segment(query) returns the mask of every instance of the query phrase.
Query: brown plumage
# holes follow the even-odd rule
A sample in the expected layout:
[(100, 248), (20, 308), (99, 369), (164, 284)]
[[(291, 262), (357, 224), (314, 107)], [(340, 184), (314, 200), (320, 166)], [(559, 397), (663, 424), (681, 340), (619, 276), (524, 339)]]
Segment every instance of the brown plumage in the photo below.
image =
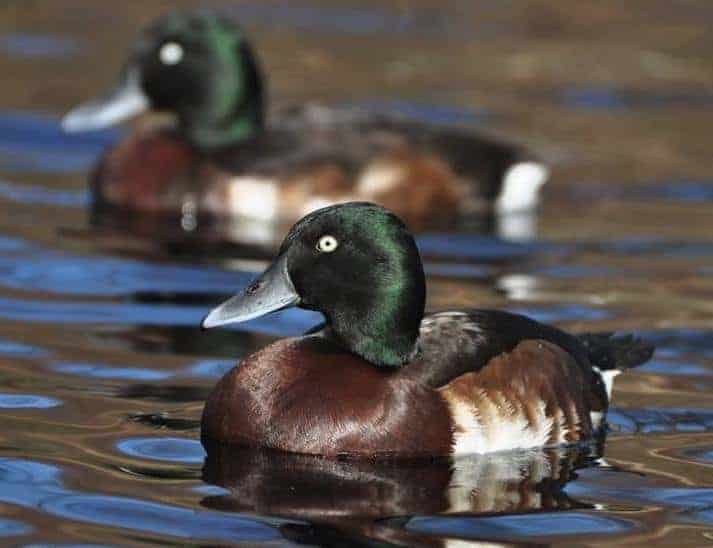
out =
[(377, 369), (328, 340), (318, 336), (281, 340), (252, 355), (221, 379), (206, 405), (202, 419), (204, 439), (215, 439), (232, 444), (270, 447), (286, 451), (334, 456), (355, 454), (364, 455), (391, 454), (428, 455), (445, 455), (450, 452), (452, 427), (445, 402), (434, 390), (389, 371)]
[(379, 206), (359, 202), (324, 208), (303, 218), (289, 231), (273, 264), (242, 292), (215, 309), (202, 321), (205, 328), (253, 318), (295, 304), (324, 314), (327, 323), (320, 330), (302, 337), (278, 341), (250, 356), (223, 377), (207, 402), (201, 423), (204, 445), (217, 442), (328, 456), (398, 457), (459, 455), (568, 444), (587, 439), (601, 428), (609, 403), (613, 374), (648, 361), (654, 347), (633, 337), (604, 334), (576, 336), (518, 314), (482, 309), (447, 311), (424, 316), (425, 278), (415, 242), (399, 219)]
[[(440, 387), (430, 387), (410, 377), (409, 368), (393, 371), (378, 369), (340, 348), (332, 342), (319, 336), (307, 336), (302, 338), (281, 340), (250, 356), (221, 379), (207, 403), (203, 415), (203, 437), (235, 445), (264, 446), (286, 451), (324, 455), (401, 456), (449, 455), (455, 452), (480, 452), (575, 442), (590, 437), (593, 431), (590, 415), (595, 373), (588, 363), (580, 364), (568, 353), (553, 343), (539, 340), (523, 340), (510, 352), (500, 353), (479, 370), (461, 375)], [(476, 432), (468, 431), (463, 413), (469, 413), (481, 421)], [(514, 423), (522, 425), (521, 436), (509, 438), (504, 430)], [(412, 365), (416, 367), (423, 365), (417, 358)], [(527, 439), (540, 441), (528, 444)]]
[[(266, 193), (266, 201), (275, 203), (268, 220), (272, 222), (293, 222), (316, 207), (351, 201), (367, 201), (383, 204), (418, 229), (449, 225), (462, 216), (487, 212), (500, 189), (505, 170), (521, 158), (519, 150), (497, 142), (480, 142), (477, 136), (464, 132), (429, 129), (434, 135), (418, 136), (417, 124), (386, 119), (370, 121), (354, 118), (354, 128), (340, 119), (322, 126), (307, 115), (299, 118), (303, 135), (289, 134), (290, 123), (254, 140), (229, 149), (212, 152), (201, 151), (191, 145), (174, 129), (145, 127), (104, 154), (91, 176), (95, 206), (179, 216), (187, 206), (204, 216), (230, 217), (235, 216), (251, 217), (250, 204), (239, 204), (244, 194)], [(255, 208), (254, 217), (261, 220), (264, 213)], [(471, 140), (470, 156), (463, 151)]]

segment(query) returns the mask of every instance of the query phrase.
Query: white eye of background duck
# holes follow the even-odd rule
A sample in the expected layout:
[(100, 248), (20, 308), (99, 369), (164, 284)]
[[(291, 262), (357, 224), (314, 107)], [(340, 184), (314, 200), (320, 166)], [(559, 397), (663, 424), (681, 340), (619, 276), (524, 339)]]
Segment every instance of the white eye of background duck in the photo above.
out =
[(330, 253), (336, 250), (338, 246), (338, 241), (334, 236), (330, 235), (323, 235), (319, 240), (316, 247), (321, 252)]
[(179, 63), (182, 59), (184, 55), (184, 50), (182, 46), (175, 42), (166, 42), (161, 48), (159, 52), (159, 57), (162, 63), (166, 65), (174, 65)]

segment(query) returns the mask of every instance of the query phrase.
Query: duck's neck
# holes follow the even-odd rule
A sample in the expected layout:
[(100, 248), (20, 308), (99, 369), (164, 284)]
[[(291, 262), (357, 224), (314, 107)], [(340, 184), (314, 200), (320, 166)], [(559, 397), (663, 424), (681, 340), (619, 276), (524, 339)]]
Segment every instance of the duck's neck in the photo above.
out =
[[(226, 68), (207, 85), (211, 91), (204, 103), (179, 113), (178, 118), (184, 133), (190, 142), (202, 150), (213, 150), (233, 146), (252, 139), (264, 130), (264, 91), (261, 76), (251, 54), (245, 53), (240, 67)], [(248, 48), (245, 43), (237, 47)]]
[(411, 361), (416, 353), (420, 326), (424, 311), (425, 301), (425, 282), (419, 258), (417, 267), (413, 264), (407, 277), (396, 278), (389, 284), (368, 293), (343, 294), (340, 299), (341, 303), (333, 313), (327, 314), (328, 323), (336, 339), (351, 352), (360, 356), (372, 364), (380, 367), (397, 368)]
[(182, 123), (183, 132), (191, 143), (199, 149), (207, 151), (222, 149), (237, 145), (250, 140), (260, 134), (263, 128), (262, 115), (251, 114), (234, 119), (227, 117), (219, 120), (211, 119), (188, 123)]

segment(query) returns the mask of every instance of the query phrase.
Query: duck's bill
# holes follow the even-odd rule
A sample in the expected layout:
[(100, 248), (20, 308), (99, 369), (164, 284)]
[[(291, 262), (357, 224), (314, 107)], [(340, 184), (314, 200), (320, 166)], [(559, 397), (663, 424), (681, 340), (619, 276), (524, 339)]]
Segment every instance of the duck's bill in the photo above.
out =
[(138, 72), (135, 68), (129, 67), (124, 71), (121, 81), (118, 86), (104, 98), (86, 103), (75, 108), (64, 116), (61, 123), (63, 130), (67, 132), (75, 132), (99, 130), (118, 124), (132, 117), (147, 111), (149, 107), (149, 100), (141, 88)]
[(206, 329), (233, 323), (242, 322), (273, 312), (299, 304), (300, 298), (293, 285), (287, 269), (286, 255), (276, 261), (241, 293), (231, 298), (210, 312), (203, 320), (201, 326)]

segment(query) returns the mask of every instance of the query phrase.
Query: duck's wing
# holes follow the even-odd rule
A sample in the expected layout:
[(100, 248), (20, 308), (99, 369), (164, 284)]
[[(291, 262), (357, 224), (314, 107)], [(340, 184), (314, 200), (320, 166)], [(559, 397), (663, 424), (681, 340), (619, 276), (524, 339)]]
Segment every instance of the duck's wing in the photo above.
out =
[(355, 106), (331, 107), (313, 104), (284, 110), (270, 125), (270, 132), (276, 140), (285, 140), (287, 135), (300, 135), (299, 146), (295, 150), (296, 157), (310, 158), (321, 157), (355, 168), (362, 166), (378, 155), (391, 152), (431, 154), (439, 159), (458, 176), (478, 183), (476, 190), (484, 198), (493, 198), (499, 193), (505, 172), (518, 162), (535, 161), (535, 157), (523, 147), (477, 131), (468, 126), (423, 121), (402, 115), (381, 112)]
[(631, 336), (587, 335), (580, 338), (520, 315), (490, 310), (476, 310), (467, 312), (435, 314), (424, 319), (421, 331), (421, 356), (406, 367), (404, 373), (437, 389), (447, 402), (456, 423), (455, 452), (489, 451), (576, 442), (600, 430), (609, 405), (612, 379), (617, 370), (637, 365), (647, 360), (653, 351), (651, 346)]
[(281, 193), (275, 216), (291, 222), (318, 207), (348, 201), (368, 201), (385, 205), (418, 231), (427, 226), (438, 226), (459, 220), (482, 221), (493, 211), (530, 210), (537, 204), (540, 187), (547, 177), (547, 168), (529, 157), (523, 148), (463, 127), (440, 125), (348, 107), (338, 108), (310, 105), (293, 109), (274, 119), (265, 131), (250, 141), (215, 154), (215, 163), (227, 177), (222, 182), (234, 189), (247, 184), (240, 192), (229, 191), (232, 197), (248, 192), (254, 201), (255, 182), (270, 183), (272, 191)]
[(518, 163), (535, 162), (536, 158), (523, 147), (462, 125), (448, 125), (426, 122), (404, 116), (380, 113), (357, 107), (335, 107), (310, 104), (278, 111), (262, 135), (221, 155), (225, 166), (236, 171), (253, 170), (273, 175), (282, 170), (294, 172), (301, 164), (332, 163), (344, 169), (348, 176), (354, 176), (373, 160), (389, 154), (408, 156), (427, 154), (439, 160), (457, 176), (477, 183), (473, 190), (483, 197), (494, 198), (500, 190), (507, 170)]
[(588, 374), (594, 370), (620, 370), (636, 366), (647, 361), (653, 353), (653, 346), (630, 335), (597, 334), (571, 335), (555, 327), (538, 322), (522, 315), (496, 310), (478, 310), (442, 312), (427, 316), (422, 322), (420, 340), (421, 358), (412, 364), (414, 369), (407, 373), (434, 387), (439, 387), (466, 373), (480, 371), (493, 359), (512, 351), (519, 343), (528, 340), (540, 340), (552, 343), (571, 355), (575, 362)]

